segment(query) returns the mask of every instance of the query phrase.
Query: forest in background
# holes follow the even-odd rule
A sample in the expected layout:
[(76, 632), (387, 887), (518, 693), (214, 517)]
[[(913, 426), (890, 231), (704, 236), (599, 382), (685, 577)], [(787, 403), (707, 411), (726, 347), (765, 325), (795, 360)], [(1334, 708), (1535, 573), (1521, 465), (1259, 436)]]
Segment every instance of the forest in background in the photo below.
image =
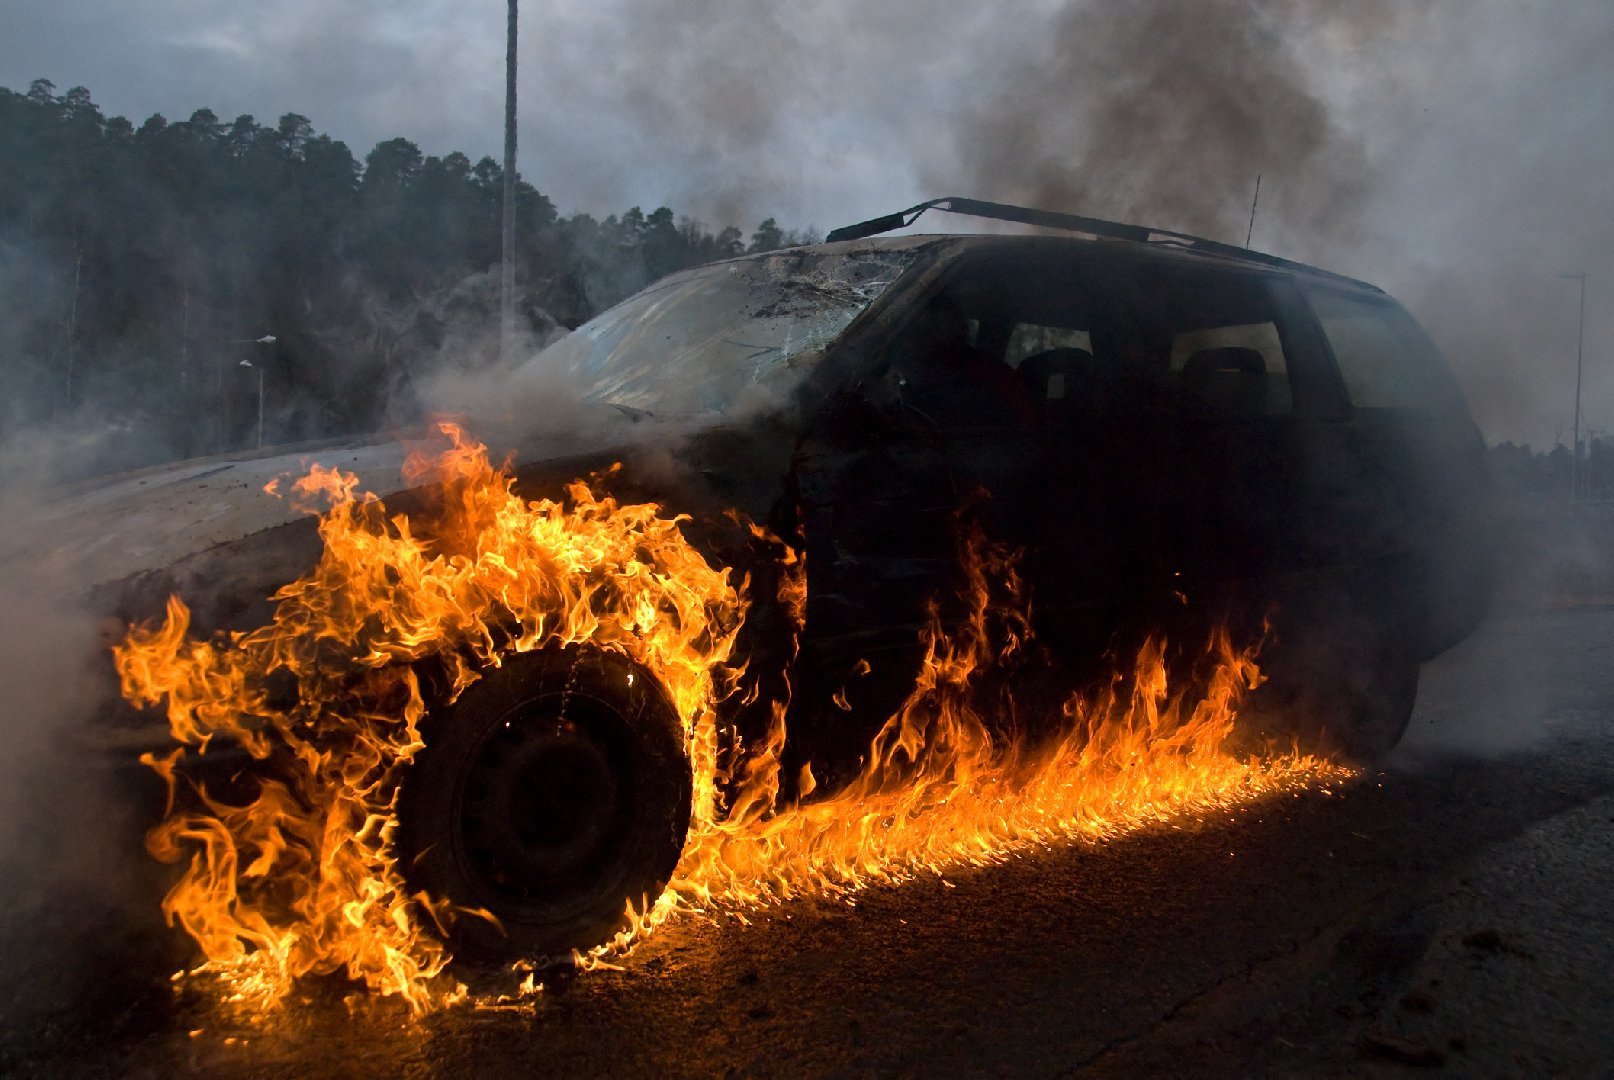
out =
[[(184, 120), (106, 118), (83, 86), (58, 94), (52, 82), (37, 79), (24, 94), (0, 87), (0, 467), (69, 477), (251, 447), (257, 440), (258, 378), (264, 378), (265, 444), (365, 433), (419, 419), (414, 387), (446, 361), (472, 371), (496, 361), (502, 167), (492, 157), (428, 156), (402, 136), (378, 143), (360, 161), (343, 142), (315, 131), (308, 117), (287, 113), (271, 128), (244, 114), (226, 123), (205, 107)], [(765, 219), (748, 237), (732, 225), (715, 231), (666, 207), (607, 216), (563, 215), (532, 184), (517, 182), (518, 310), (534, 348), (668, 273), (704, 262), (816, 240)], [(1508, 491), (1553, 495), (1568, 493), (1570, 467), (1565, 446), (1547, 454), (1506, 442), (1491, 451), (1493, 471)], [(1582, 462), (1580, 489), (1596, 498), (1614, 492), (1614, 443), (1593, 438)]]
[[(0, 443), (18, 457), (17, 442), (49, 429), (64, 459), (57, 472), (80, 474), (251, 447), (257, 439), (258, 377), (264, 378), (265, 443), (360, 433), (415, 419), (413, 387), (451, 353), (454, 364), (472, 369), (495, 361), (503, 169), (492, 157), (430, 156), (402, 136), (379, 143), (361, 159), (301, 115), (287, 114), (268, 127), (247, 114), (226, 122), (204, 107), (181, 122), (154, 115), (140, 124), (104, 115), (83, 86), (62, 92), (38, 79), (23, 94), (0, 87)], [(708, 261), (815, 239), (765, 220), (747, 237), (735, 226), (711, 229), (666, 207), (605, 217), (562, 216), (542, 193), (520, 180), (516, 215), (518, 311), (536, 346), (667, 273)]]

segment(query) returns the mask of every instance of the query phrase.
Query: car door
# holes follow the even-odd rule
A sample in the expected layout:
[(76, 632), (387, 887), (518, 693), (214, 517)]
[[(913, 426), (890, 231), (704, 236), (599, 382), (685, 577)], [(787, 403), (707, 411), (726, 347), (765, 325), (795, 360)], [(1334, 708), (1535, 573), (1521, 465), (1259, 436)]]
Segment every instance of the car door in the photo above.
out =
[(792, 470), (806, 538), (809, 582), (804, 663), (846, 700), (878, 714), (884, 705), (859, 701), (849, 671), (911, 664), (934, 601), (956, 593), (961, 515), (968, 514), (991, 541), (1022, 549), (1027, 544), (1025, 491), (1041, 444), (1025, 388), (981, 334), (984, 300), (979, 263), (951, 265), (925, 292), (912, 296), (879, 337), (859, 341), (860, 362), (837, 365), (855, 374), (829, 393), (821, 409), (805, 426)]
[(1201, 640), (1210, 626), (1231, 622), (1245, 634), (1256, 635), (1268, 611), (1294, 593), (1313, 567), (1330, 559), (1312, 470), (1319, 451), (1318, 427), (1331, 417), (1327, 382), (1318, 378), (1320, 357), (1294, 329), (1294, 289), (1282, 275), (1227, 266), (1117, 252), (1099, 254), (1092, 267), (1089, 374), (1069, 387), (1062, 408), (1050, 410), (1046, 531), (1039, 538), (1037, 583), (1041, 636), (1089, 657), (1107, 649), (1124, 653), (1149, 633)]
[(1406, 311), (1377, 291), (1309, 281), (1302, 288), (1322, 348), (1330, 360), (1347, 407), (1329, 430), (1323, 471), (1331, 530), (1347, 549), (1348, 587), (1356, 605), (1378, 624), (1407, 639), (1422, 656), (1433, 655), (1468, 633), (1486, 609), (1492, 586), (1494, 556), (1486, 513), (1489, 492), (1483, 441), (1442, 358)]

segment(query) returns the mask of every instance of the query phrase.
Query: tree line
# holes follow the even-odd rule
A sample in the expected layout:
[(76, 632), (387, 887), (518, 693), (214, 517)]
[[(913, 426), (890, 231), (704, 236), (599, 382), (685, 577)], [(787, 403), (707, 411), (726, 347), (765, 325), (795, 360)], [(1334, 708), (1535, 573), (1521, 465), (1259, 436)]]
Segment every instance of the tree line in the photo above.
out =
[(1560, 442), (1549, 452), (1534, 451), (1529, 445), (1520, 446), (1508, 441), (1490, 447), (1488, 456), (1492, 475), (1503, 493), (1518, 496), (1565, 497), (1574, 487), (1581, 497), (1602, 502), (1614, 501), (1614, 439), (1593, 437), (1583, 441), (1581, 457), (1578, 465), (1574, 462), (1569, 448)]
[[(58, 94), (50, 81), (36, 80), (24, 94), (0, 87), (0, 380), (0, 439), (47, 422), (104, 432), (93, 469), (250, 447), (257, 438), (258, 378), (265, 380), (265, 440), (273, 442), (364, 432), (407, 419), (410, 386), (436, 363), (451, 340), (460, 364), (492, 361), (494, 354), (503, 168), (492, 157), (426, 155), (407, 138), (386, 139), (359, 160), (345, 143), (315, 130), (308, 117), (286, 113), (271, 127), (246, 114), (226, 122), (204, 107), (182, 122), (154, 115), (140, 124), (104, 115), (83, 86)], [(766, 219), (747, 237), (733, 225), (715, 231), (666, 207), (605, 217), (561, 216), (547, 196), (520, 180), (516, 205), (518, 310), (539, 339), (576, 325), (663, 275), (699, 263), (812, 240)]]

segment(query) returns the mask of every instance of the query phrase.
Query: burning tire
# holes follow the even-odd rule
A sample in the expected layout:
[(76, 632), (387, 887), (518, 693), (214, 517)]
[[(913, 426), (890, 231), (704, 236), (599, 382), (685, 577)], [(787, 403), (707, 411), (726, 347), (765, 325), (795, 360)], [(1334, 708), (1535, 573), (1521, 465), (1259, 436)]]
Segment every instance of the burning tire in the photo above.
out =
[[(602, 651), (571, 649), (519, 655), (482, 678), (433, 719), (401, 792), (399, 850), (409, 884), (461, 909), (446, 930), (456, 954), (478, 959), (549, 956), (600, 943), (625, 924), (625, 906), (656, 899), (681, 855), (690, 816), (691, 773), (678, 716), (654, 680), (624, 656)], [(470, 912), (490, 913), (496, 922)]]

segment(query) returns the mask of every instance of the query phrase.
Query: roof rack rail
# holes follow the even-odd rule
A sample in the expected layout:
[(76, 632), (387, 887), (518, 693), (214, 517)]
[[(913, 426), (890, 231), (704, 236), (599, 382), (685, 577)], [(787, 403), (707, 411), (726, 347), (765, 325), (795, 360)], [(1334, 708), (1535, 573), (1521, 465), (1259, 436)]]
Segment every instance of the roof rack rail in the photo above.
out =
[(833, 230), (826, 238), (826, 242), (862, 239), (908, 226), (927, 210), (936, 209), (946, 212), (1018, 223), (1038, 227), (1081, 233), (1105, 238), (1141, 242), (1162, 241), (1181, 245), (1192, 249), (1270, 266), (1322, 275), (1381, 292), (1369, 283), (1287, 259), (1184, 233), (962, 197), (943, 197), (921, 203), (902, 211)]

